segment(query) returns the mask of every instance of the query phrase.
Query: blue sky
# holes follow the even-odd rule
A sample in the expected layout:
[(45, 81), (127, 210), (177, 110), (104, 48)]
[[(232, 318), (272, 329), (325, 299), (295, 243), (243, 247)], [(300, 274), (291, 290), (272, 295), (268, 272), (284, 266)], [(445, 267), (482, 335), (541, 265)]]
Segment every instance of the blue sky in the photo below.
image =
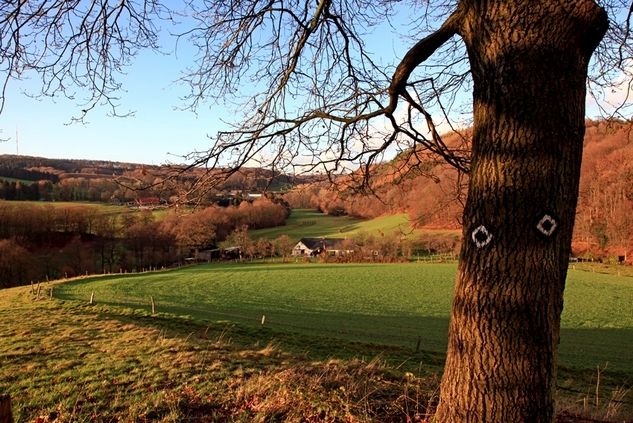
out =
[[(87, 124), (69, 124), (71, 117), (79, 115), (81, 108), (76, 102), (63, 97), (38, 100), (24, 96), (22, 89), (35, 94), (39, 91), (38, 76), (32, 73), (30, 81), (13, 81), (9, 87), (5, 109), (0, 118), (0, 138), (10, 140), (0, 143), (0, 154), (16, 154), (54, 158), (90, 159), (151, 164), (159, 165), (166, 162), (183, 163), (182, 156), (193, 151), (203, 151), (212, 145), (207, 135), (226, 128), (221, 119), (232, 120), (235, 113), (216, 104), (203, 104), (196, 113), (174, 109), (183, 105), (180, 97), (188, 93), (188, 87), (174, 83), (191, 58), (180, 44), (180, 56), (160, 55), (150, 51), (142, 52), (135, 60), (134, 64), (125, 69), (126, 74), (119, 79), (125, 89), (120, 94), (120, 114), (129, 110), (135, 110), (134, 117), (116, 118), (107, 116), (109, 109), (104, 107), (91, 111), (87, 118)], [(405, 43), (387, 28), (381, 28), (371, 37), (381, 41), (371, 43), (376, 49), (375, 53), (387, 63), (395, 63), (395, 56), (402, 55), (406, 47)], [(174, 47), (173, 40), (166, 40), (162, 42), (165, 50), (170, 50)], [(400, 18), (410, 25), (412, 17)]]
[[(202, 107), (197, 115), (189, 111), (174, 110), (174, 106), (182, 106), (179, 97), (187, 93), (187, 88), (173, 83), (178, 77), (183, 65), (176, 57), (159, 55), (149, 50), (141, 54), (120, 79), (125, 90), (119, 94), (120, 114), (130, 110), (136, 111), (133, 117), (120, 118), (107, 116), (110, 108), (102, 107), (91, 111), (87, 118), (87, 124), (69, 124), (71, 117), (80, 115), (81, 108), (74, 101), (64, 98), (47, 98), (40, 100), (27, 97), (21, 91), (25, 89), (35, 94), (39, 87), (36, 75), (31, 75), (32, 80), (15, 82), (10, 85), (4, 112), (0, 117), (1, 138), (12, 138), (0, 144), (0, 154), (18, 154), (56, 158), (97, 159), (152, 164), (183, 161), (178, 157), (194, 150), (203, 150), (211, 143), (206, 134), (213, 134), (223, 126), (219, 119), (228, 115), (222, 107)], [(16, 128), (18, 142), (16, 147)]]
[[(228, 127), (221, 120), (234, 121), (240, 111), (228, 110), (221, 105), (203, 103), (196, 113), (174, 109), (184, 104), (179, 99), (190, 92), (187, 86), (174, 84), (186, 67), (191, 64), (193, 53), (182, 40), (178, 45), (178, 55), (160, 55), (151, 51), (143, 51), (117, 80), (124, 85), (120, 96), (119, 114), (134, 109), (134, 117), (118, 118), (107, 116), (111, 109), (106, 107), (91, 110), (86, 119), (87, 124), (69, 124), (72, 116), (79, 116), (82, 108), (77, 102), (63, 97), (38, 99), (31, 98), (23, 94), (23, 89), (35, 95), (40, 91), (39, 76), (34, 73), (25, 75), (32, 80), (10, 82), (5, 108), (0, 117), (0, 138), (8, 141), (0, 142), (0, 154), (15, 154), (56, 158), (107, 160), (150, 164), (175, 163), (183, 162), (182, 156), (194, 151), (203, 151), (209, 148), (212, 142), (208, 137)], [(386, 23), (370, 35), (372, 48), (384, 63), (392, 64), (396, 61), (397, 49), (402, 54), (410, 43), (403, 43)], [(175, 47), (174, 38), (163, 37), (160, 42), (164, 51), (172, 51)], [(409, 26), (416, 19), (405, 15), (404, 19)], [(249, 87), (245, 87), (244, 95), (248, 94)]]

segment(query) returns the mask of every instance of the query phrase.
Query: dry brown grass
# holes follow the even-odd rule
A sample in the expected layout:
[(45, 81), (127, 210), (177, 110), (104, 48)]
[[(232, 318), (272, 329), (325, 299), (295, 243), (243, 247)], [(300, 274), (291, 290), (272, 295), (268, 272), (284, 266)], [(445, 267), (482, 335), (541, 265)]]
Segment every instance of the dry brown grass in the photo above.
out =
[(569, 421), (608, 422), (628, 423), (633, 422), (633, 408), (630, 401), (631, 397), (631, 388), (625, 388), (617, 385), (615, 388), (607, 390), (603, 397), (597, 396), (595, 392), (574, 396), (576, 397), (562, 397), (558, 402), (558, 414), (575, 416), (575, 419)]
[(201, 324), (181, 319), (160, 317), (123, 309), (101, 307), (46, 299), (38, 301), (25, 289), (0, 292), (0, 391), (11, 394), (16, 421), (59, 422), (95, 421), (99, 422), (148, 421), (157, 422), (203, 422), (210, 421), (253, 422), (283, 421), (292, 422), (397, 422), (421, 420), (432, 408), (437, 379), (423, 379), (390, 366), (381, 358), (367, 361), (358, 359), (311, 360), (307, 347), (304, 354), (286, 352), (280, 342), (260, 344), (251, 333), (241, 333), (239, 328), (225, 324)]

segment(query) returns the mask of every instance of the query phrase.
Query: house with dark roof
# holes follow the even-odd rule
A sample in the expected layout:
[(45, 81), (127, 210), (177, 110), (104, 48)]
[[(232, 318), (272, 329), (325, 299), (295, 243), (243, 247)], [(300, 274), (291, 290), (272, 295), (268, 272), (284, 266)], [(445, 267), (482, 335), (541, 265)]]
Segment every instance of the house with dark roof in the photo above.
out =
[(347, 254), (353, 252), (355, 247), (355, 241), (350, 238), (302, 238), (294, 247), (292, 251), (292, 256), (315, 256), (324, 253), (331, 255)]

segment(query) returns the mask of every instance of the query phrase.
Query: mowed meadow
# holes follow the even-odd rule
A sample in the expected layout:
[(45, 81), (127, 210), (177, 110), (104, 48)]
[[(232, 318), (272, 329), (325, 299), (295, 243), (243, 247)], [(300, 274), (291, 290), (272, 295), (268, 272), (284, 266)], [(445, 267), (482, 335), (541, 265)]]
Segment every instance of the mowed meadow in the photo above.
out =
[[(259, 327), (264, 316), (264, 326), (279, 331), (288, 331), (386, 345), (415, 348), (444, 353), (456, 270), (455, 264), (413, 262), (402, 264), (362, 264), (284, 263), (223, 263), (192, 266), (175, 271), (81, 279), (55, 287), (54, 296), (59, 299), (87, 302), (94, 291), (94, 301), (101, 304), (151, 310), (150, 297), (154, 299), (157, 312), (215, 321), (221, 320)], [(570, 270), (565, 295), (560, 352), (560, 364), (573, 367), (594, 368), (607, 365), (612, 370), (633, 375), (633, 279), (612, 275)]]
[[(354, 237), (360, 232), (364, 232), (378, 236), (382, 234), (396, 234), (408, 237), (418, 236), (424, 231), (411, 229), (408, 215), (403, 213), (385, 216), (367, 221), (347, 216), (332, 216), (310, 209), (293, 210), (285, 226), (248, 231), (251, 238), (255, 240), (261, 238), (272, 240), (282, 235), (287, 235), (297, 241), (303, 237), (328, 237), (335, 238)], [(448, 231), (455, 234), (455, 231)]]
[[(101, 203), (96, 202), (60, 201), (13, 201), (1, 200), (5, 203), (14, 207), (34, 207), (47, 209), (62, 210), (82, 210), (91, 215), (119, 216), (128, 215), (134, 215), (138, 214), (138, 210), (128, 207), (125, 205)], [(168, 213), (167, 209), (150, 210), (155, 220), (161, 220)]]

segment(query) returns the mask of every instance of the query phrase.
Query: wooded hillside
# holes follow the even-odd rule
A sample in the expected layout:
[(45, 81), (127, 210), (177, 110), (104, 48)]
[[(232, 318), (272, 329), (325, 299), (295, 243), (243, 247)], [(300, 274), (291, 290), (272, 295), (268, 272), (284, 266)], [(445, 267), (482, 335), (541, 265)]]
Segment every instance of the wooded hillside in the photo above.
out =
[[(388, 164), (377, 166), (372, 170), (371, 186), (373, 194), (358, 193), (351, 189), (353, 178), (343, 179), (336, 185), (306, 185), (299, 187), (284, 197), (294, 207), (312, 207), (334, 215), (347, 214), (361, 218), (368, 219), (387, 214), (406, 212), (410, 215), (414, 225), (420, 228), (459, 228), (467, 186), (467, 175), (460, 174), (453, 168), (440, 159), (414, 152), (405, 152)], [(632, 123), (615, 120), (603, 121), (587, 120), (579, 203), (574, 238), (574, 254), (578, 256), (596, 257), (617, 260), (617, 256), (630, 256), (633, 249), (633, 147)], [(468, 137), (468, 130), (465, 134), (446, 137), (445, 143), (458, 145), (459, 137)]]
[[(222, 184), (201, 194), (192, 189), (195, 180), (204, 170), (194, 168), (177, 180), (179, 186), (167, 181), (168, 167), (86, 160), (64, 160), (4, 155), (0, 157), (0, 198), (12, 200), (100, 201), (130, 201), (145, 197), (159, 197), (174, 201), (181, 200), (182, 191), (192, 196), (199, 194), (209, 203), (218, 203), (218, 193), (225, 191), (252, 191), (276, 189), (287, 193), (282, 197), (294, 208), (313, 208), (332, 215), (346, 215), (366, 219), (397, 213), (408, 213), (417, 228), (459, 229), (468, 176), (460, 173), (440, 159), (417, 151), (405, 151), (390, 162), (374, 166), (371, 170), (371, 193), (356, 191), (359, 174), (345, 175), (334, 184), (322, 182), (307, 182), (316, 178), (276, 175), (263, 169), (246, 169), (232, 175)], [(612, 260), (628, 259), (633, 248), (633, 160), (632, 123), (617, 120), (601, 121), (587, 121), (579, 201), (573, 244), (574, 254), (580, 257), (599, 257)], [(463, 145), (463, 139), (468, 140), (469, 129), (463, 133), (445, 137), (446, 145)]]
[(198, 183), (204, 178), (213, 178), (213, 171), (202, 168), (187, 168), (175, 165), (156, 166), (133, 163), (87, 160), (71, 160), (9, 155), (0, 155), (0, 199), (24, 201), (64, 201), (121, 202), (137, 201), (141, 198), (160, 197), (171, 203), (193, 201), (208, 204), (216, 203), (223, 192), (238, 191), (246, 193), (268, 190), (286, 190), (297, 184), (306, 183), (314, 178), (280, 174), (265, 169), (245, 168), (228, 176), (212, 187)]

